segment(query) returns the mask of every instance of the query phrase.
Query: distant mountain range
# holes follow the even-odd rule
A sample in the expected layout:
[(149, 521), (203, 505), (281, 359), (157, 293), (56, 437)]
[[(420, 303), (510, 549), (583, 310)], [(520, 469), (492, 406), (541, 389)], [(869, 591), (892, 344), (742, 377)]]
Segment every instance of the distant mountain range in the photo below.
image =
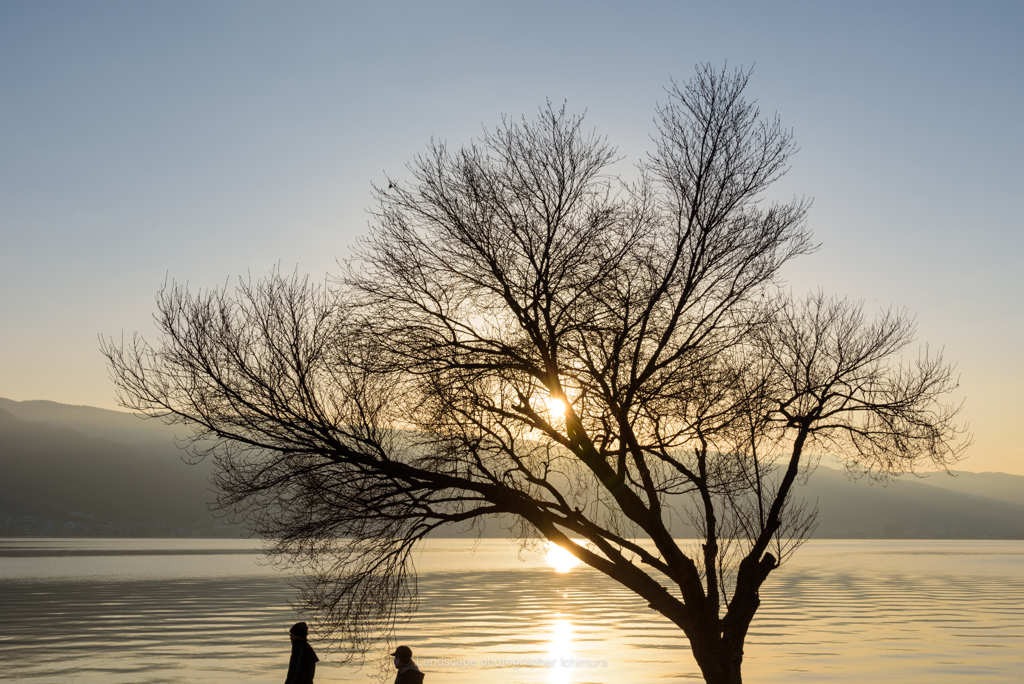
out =
[(89, 407), (64, 405), (46, 401), (16, 402), (0, 398), (0, 536), (239, 536), (240, 528), (225, 525), (211, 513), (206, 502), (214, 500), (209, 481), (210, 464), (190, 466), (181, 460), (184, 453), (175, 445), (175, 429), (154, 421), (144, 421), (131, 414)]
[[(212, 464), (187, 465), (174, 439), (188, 435), (184, 428), (141, 419), (129, 413), (43, 401), (14, 401), (0, 398), (0, 536), (237, 536), (245, 531), (214, 516), (206, 505), (214, 499), (209, 482)], [(923, 478), (904, 476), (884, 486), (864, 480), (850, 481), (842, 471), (821, 465), (797, 494), (819, 508), (817, 538), (1024, 538), (1024, 477), (1001, 473), (935, 473)], [(492, 524), (487, 536), (503, 536), (502, 524)]]

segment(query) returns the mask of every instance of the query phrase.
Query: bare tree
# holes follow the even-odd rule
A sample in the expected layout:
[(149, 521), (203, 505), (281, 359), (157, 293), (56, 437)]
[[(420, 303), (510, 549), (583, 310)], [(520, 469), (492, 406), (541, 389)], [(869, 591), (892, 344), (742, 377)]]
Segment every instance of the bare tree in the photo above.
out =
[[(690, 82), (672, 87), (658, 111), (656, 149), (629, 185), (609, 174), (617, 152), (563, 110), (547, 106), (535, 120), (508, 121), (461, 150), (436, 143), (409, 165), (411, 180), (392, 179), (377, 194), (376, 224), (344, 276), (323, 286), (275, 273), (263, 281), (194, 294), (172, 284), (158, 298), (158, 342), (104, 343), (123, 406), (195, 428), (194, 454), (216, 459), (221, 507), (243, 515), (276, 554), (302, 567), (310, 579), (302, 597), (323, 631), (355, 657), (392, 632), (395, 621), (416, 608), (411, 547), (442, 524), (477, 523), (489, 515), (513, 516), (519, 540), (548, 539), (628, 588), (681, 628), (708, 683), (739, 683), (744, 639), (759, 604), (759, 586), (813, 529), (813, 511), (792, 497), (793, 488), (824, 452), (840, 455), (853, 467), (896, 474), (926, 462), (944, 468), (960, 456), (967, 442), (941, 398), (956, 385), (949, 366), (933, 356), (902, 364), (898, 356), (912, 340), (913, 326), (904, 313), (889, 313), (869, 323), (857, 306), (817, 295), (796, 303), (777, 293), (780, 266), (814, 248), (804, 224), (808, 202), (768, 203), (762, 192), (785, 172), (794, 147), (790, 134), (742, 97), (750, 74), (702, 67)], [(675, 540), (672, 524), (690, 521), (701, 534), (697, 544)]]

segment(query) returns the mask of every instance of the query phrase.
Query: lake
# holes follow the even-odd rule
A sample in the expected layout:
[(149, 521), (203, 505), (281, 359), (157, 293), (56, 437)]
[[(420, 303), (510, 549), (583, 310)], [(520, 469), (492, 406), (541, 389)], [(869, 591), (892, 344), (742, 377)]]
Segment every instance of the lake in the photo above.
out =
[[(280, 684), (285, 675), (289, 650), (287, 628), (299, 618), (287, 604), (294, 593), (283, 574), (262, 562), (253, 541), (161, 539), (10, 539), (0, 540), (0, 679), (34, 683), (123, 684), (255, 682)], [(1024, 543), (1017, 541), (822, 540), (809, 542), (769, 578), (745, 648), (744, 679), (748, 683), (839, 682), (963, 683), (968, 681), (1024, 682)], [(628, 592), (587, 567), (557, 573), (540, 552), (522, 552), (505, 540), (430, 539), (416, 555), (421, 603), (419, 613), (399, 630), (399, 642), (411, 645), (429, 684), (496, 684), (501, 683), (588, 684), (666, 680), (702, 681), (681, 632)], [(374, 653), (362, 669), (339, 664), (314, 637), (310, 641), (321, 657), (316, 682), (376, 682), (380, 664), (390, 665), (386, 652)]]

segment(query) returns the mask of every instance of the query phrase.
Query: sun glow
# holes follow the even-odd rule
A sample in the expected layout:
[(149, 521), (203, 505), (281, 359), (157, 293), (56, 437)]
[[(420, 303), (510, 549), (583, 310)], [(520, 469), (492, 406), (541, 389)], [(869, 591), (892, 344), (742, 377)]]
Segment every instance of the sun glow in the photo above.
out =
[(547, 544), (548, 548), (546, 556), (546, 563), (558, 573), (567, 573), (575, 567), (580, 564), (580, 561), (568, 551), (557, 545), (549, 541)]
[(557, 416), (564, 416), (566, 409), (566, 405), (563, 400), (553, 397), (548, 397), (547, 402), (548, 411)]

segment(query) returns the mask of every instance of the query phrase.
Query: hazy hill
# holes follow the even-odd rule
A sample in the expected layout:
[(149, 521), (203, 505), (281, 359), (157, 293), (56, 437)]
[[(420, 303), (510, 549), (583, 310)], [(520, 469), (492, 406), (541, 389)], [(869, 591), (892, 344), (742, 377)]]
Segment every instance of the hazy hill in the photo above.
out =
[[(864, 479), (853, 482), (841, 471), (822, 466), (813, 473), (808, 484), (797, 493), (812, 504), (816, 501), (819, 509), (817, 537), (851, 537), (998, 538), (1024, 538), (1024, 477), (998, 473), (960, 473), (955, 477), (942, 473), (933, 474), (926, 478), (902, 477), (884, 486)], [(995, 496), (987, 496), (977, 493), (991, 490)]]
[(141, 418), (131, 413), (85, 406), (67, 405), (49, 401), (38, 400), (18, 402), (0, 397), (0, 409), (24, 421), (49, 424), (73, 429), (85, 436), (102, 438), (137, 448), (147, 452), (156, 451), (167, 454), (180, 454), (175, 444), (175, 437), (188, 437), (188, 430), (181, 426), (168, 426), (157, 420)]
[[(53, 420), (46, 422), (27, 421), (0, 407), (0, 534), (105, 534), (128, 535), (237, 534), (237, 530), (227, 530), (208, 510), (207, 502), (213, 498), (208, 486), (209, 467), (191, 467), (182, 462), (172, 439), (162, 440), (159, 434), (139, 435), (138, 442), (161, 446), (157, 451), (147, 451), (118, 441), (88, 435)], [(117, 412), (81, 407), (62, 407), (55, 414), (69, 408), (73, 418), (92, 412), (117, 424)], [(90, 432), (102, 434), (95, 426), (103, 422), (97, 421)], [(124, 437), (115, 429), (108, 433)]]
[(934, 473), (922, 478), (905, 477), (902, 481), (917, 482), (950, 491), (984, 497), (1015, 504), (1024, 504), (1024, 477), (994, 472), (986, 472), (978, 473), (962, 471), (951, 471), (951, 473)]
[[(43, 401), (16, 402), (0, 398), (0, 534), (238, 534), (237, 530), (226, 529), (207, 511), (209, 464), (191, 466), (183, 463), (174, 439), (188, 434), (181, 426), (169, 427), (157, 421), (141, 419), (129, 413)], [(924, 478), (903, 477), (884, 486), (864, 480), (852, 482), (841, 471), (821, 465), (798, 495), (819, 506), (817, 537), (1024, 538), (1024, 477), (998, 473), (936, 473)], [(500, 521), (489, 524), (487, 536), (503, 536)]]

